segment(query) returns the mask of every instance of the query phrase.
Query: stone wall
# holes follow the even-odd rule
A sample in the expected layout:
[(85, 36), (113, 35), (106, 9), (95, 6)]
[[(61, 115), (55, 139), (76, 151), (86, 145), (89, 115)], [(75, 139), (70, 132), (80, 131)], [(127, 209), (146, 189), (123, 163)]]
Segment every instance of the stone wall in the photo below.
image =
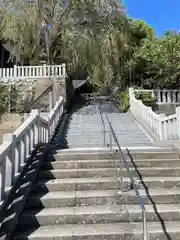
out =
[(60, 78), (62, 79), (54, 79), (53, 84), (54, 101), (54, 105), (55, 103), (59, 98), (59, 96), (63, 96), (65, 100), (65, 107), (69, 107), (69, 106), (71, 102), (74, 97), (75, 91), (71, 80), (64, 79)]
[(67, 80), (66, 83), (66, 107), (68, 108), (71, 104), (75, 94), (75, 90), (73, 84), (71, 80)]

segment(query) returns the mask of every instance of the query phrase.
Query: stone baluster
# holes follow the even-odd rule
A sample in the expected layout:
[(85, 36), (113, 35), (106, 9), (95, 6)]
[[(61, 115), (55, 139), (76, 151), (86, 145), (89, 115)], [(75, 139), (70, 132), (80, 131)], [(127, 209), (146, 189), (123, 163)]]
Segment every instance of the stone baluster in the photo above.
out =
[(166, 91), (164, 89), (162, 92), (162, 102), (165, 103), (167, 102), (166, 97)]
[(161, 97), (161, 90), (159, 88), (156, 92), (156, 95), (157, 103), (161, 103), (162, 102)]
[(177, 96), (177, 102), (180, 102), (180, 91), (178, 89)]
[(180, 106), (178, 107), (176, 107), (176, 111), (177, 123), (177, 136), (179, 141), (180, 137)]
[(165, 114), (159, 114), (158, 119), (159, 117), (158, 126), (158, 133), (157, 133), (161, 141), (162, 140), (165, 138), (165, 137), (167, 133), (164, 131), (166, 131), (164, 127), (163, 129), (163, 124), (162, 119), (165, 118)]
[(167, 102), (170, 103), (172, 102), (172, 97), (171, 99), (172, 95), (172, 92), (171, 91), (167, 91)]
[(176, 90), (173, 90), (172, 95), (172, 102), (175, 103), (177, 102), (176, 97)]

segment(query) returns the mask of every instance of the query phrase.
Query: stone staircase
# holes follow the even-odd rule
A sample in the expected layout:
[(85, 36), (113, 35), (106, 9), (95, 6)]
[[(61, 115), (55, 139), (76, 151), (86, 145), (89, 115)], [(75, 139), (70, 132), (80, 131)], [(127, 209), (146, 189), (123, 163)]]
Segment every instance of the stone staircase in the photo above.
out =
[[(12, 238), (14, 240), (51, 240), (58, 239), (62, 240), (66, 239), (73, 240), (78, 239), (85, 240), (89, 239), (98, 240), (131, 239), (136, 240), (143, 239), (142, 234), (142, 212), (134, 190), (130, 188), (130, 181), (126, 169), (123, 169), (125, 191), (120, 192), (119, 156), (117, 152), (101, 151), (91, 151), (75, 152), (75, 150), (63, 150), (58, 152), (52, 157), (48, 156), (41, 169), (37, 181), (27, 203), (25, 211), (21, 215), (17, 229)], [(180, 240), (180, 162), (178, 154), (170, 149), (158, 149), (141, 151), (134, 150), (130, 151), (131, 157), (126, 153), (126, 157), (128, 164), (136, 182), (136, 185), (145, 204), (147, 215), (149, 239), (165, 240), (164, 239)]]
[[(61, 148), (83, 148), (106, 147), (109, 145), (110, 141), (109, 127), (106, 120), (105, 114), (107, 115), (116, 133), (118, 139), (122, 147), (135, 147), (152, 146), (153, 144), (151, 140), (145, 132), (135, 122), (130, 116), (129, 113), (121, 113), (117, 107), (112, 103), (114, 102), (104, 100), (100, 103), (103, 118), (105, 123), (106, 136), (105, 137), (106, 141), (104, 146), (104, 141), (103, 126), (101, 117), (99, 113), (97, 104), (93, 100), (89, 101), (85, 101), (84, 99), (81, 99), (75, 103), (70, 113), (68, 118), (68, 122), (65, 127), (64, 133), (60, 138), (58, 142), (61, 142)], [(117, 146), (116, 145), (113, 141), (113, 146)]]

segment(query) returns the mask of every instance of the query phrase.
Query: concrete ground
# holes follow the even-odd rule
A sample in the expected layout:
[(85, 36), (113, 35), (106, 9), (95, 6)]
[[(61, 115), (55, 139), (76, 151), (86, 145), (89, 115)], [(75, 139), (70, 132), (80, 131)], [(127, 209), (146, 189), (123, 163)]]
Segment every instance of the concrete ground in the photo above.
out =
[(164, 114), (168, 116), (174, 114), (175, 114), (176, 107), (180, 105), (180, 104), (161, 104), (157, 107), (159, 108), (155, 111), (157, 114)]

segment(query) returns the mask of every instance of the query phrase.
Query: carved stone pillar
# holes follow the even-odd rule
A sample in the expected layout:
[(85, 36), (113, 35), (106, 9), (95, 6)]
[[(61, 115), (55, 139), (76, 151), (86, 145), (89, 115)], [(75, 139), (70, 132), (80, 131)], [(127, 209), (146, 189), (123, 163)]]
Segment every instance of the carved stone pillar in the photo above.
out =
[(180, 102), (180, 91), (178, 89), (177, 96), (177, 102)]
[(52, 93), (53, 97), (53, 107), (56, 103), (56, 101), (58, 101), (60, 96), (63, 96), (64, 98), (65, 103), (66, 101), (66, 79), (64, 78), (53, 78), (53, 95)]
[(156, 93), (157, 103), (161, 103), (162, 102), (161, 99), (161, 90), (159, 89), (155, 91), (157, 92)]
[(167, 93), (167, 102), (170, 103), (172, 102), (172, 97), (171, 99), (172, 95), (172, 93), (173, 92), (169, 91)]
[(176, 90), (173, 90), (172, 95), (172, 102), (175, 103), (177, 102), (176, 95)]
[(168, 102), (166, 100), (166, 91), (164, 89), (162, 92), (162, 102), (164, 103)]

